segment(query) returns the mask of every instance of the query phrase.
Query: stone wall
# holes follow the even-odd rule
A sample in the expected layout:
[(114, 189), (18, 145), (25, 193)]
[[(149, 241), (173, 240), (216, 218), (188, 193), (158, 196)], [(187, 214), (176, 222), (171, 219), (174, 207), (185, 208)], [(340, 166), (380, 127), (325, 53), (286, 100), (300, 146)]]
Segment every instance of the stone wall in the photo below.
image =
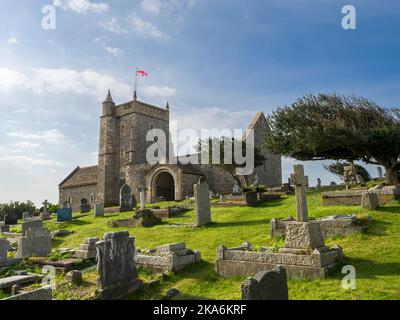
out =
[(72, 200), (71, 205), (72, 211), (76, 212), (80, 211), (80, 205), (81, 199), (87, 199), (92, 209), (95, 203), (90, 203), (91, 198), (92, 194), (96, 200), (97, 189), (97, 185), (95, 184), (93, 185), (89, 185), (81, 186), (66, 188), (59, 188), (59, 205), (61, 206), (71, 198)]
[(323, 200), (322, 202), (324, 206), (345, 205), (361, 205), (362, 194), (368, 191), (372, 192), (377, 193), (379, 200), (379, 205), (384, 205), (390, 202), (395, 200), (400, 199), (400, 188), (393, 186), (389, 186), (381, 189), (359, 190), (352, 190), (336, 191), (324, 192), (322, 195)]

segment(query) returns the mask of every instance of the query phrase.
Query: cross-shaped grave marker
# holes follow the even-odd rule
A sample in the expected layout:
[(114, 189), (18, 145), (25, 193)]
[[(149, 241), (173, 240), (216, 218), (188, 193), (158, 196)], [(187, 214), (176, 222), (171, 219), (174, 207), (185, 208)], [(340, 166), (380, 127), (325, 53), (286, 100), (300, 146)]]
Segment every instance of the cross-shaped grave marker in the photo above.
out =
[(304, 165), (294, 165), (294, 172), (291, 176), (291, 181), (295, 188), (296, 208), (297, 222), (309, 222), (306, 194), (306, 188), (309, 184), (308, 177), (304, 175)]

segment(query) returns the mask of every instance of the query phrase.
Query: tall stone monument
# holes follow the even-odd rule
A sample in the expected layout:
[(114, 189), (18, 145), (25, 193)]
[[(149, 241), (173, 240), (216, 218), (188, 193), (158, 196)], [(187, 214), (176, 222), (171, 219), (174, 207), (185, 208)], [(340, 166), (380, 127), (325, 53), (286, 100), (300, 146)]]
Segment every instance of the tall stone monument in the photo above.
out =
[(128, 231), (119, 231), (121, 232), (107, 233), (103, 236), (103, 240), (96, 243), (97, 255), (97, 269), (99, 278), (98, 280), (100, 291), (100, 296), (102, 299), (109, 300), (120, 299), (127, 296), (137, 290), (142, 286), (142, 281), (138, 279), (138, 274), (136, 269), (135, 254), (134, 237), (130, 237)]
[(194, 187), (195, 206), (196, 216), (196, 227), (200, 227), (211, 223), (211, 213), (210, 204), (209, 191), (209, 187), (207, 183), (200, 183), (195, 184)]
[(292, 182), (295, 186), (296, 212), (297, 221), (288, 223), (286, 229), (286, 235), (285, 248), (292, 249), (312, 249), (324, 247), (324, 238), (319, 224), (314, 222), (309, 222), (306, 194), (306, 186), (308, 183), (308, 177), (304, 175), (304, 169), (303, 165), (294, 165), (294, 174), (291, 174), (291, 178)]

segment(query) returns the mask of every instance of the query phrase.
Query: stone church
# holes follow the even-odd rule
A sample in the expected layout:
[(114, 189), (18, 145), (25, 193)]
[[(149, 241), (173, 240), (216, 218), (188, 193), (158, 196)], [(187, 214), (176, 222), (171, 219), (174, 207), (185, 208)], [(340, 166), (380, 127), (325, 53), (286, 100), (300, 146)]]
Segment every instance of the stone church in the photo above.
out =
[[(100, 131), (98, 165), (87, 167), (76, 167), (59, 185), (59, 205), (70, 204), (74, 211), (78, 211), (81, 204), (90, 204), (92, 208), (95, 202), (102, 202), (107, 207), (118, 206), (121, 187), (127, 185), (131, 187), (133, 199), (139, 199), (138, 188), (147, 187), (146, 199), (149, 203), (164, 199), (168, 201), (179, 201), (193, 195), (193, 185), (201, 178), (205, 179), (214, 193), (225, 194), (232, 192), (235, 181), (229, 173), (216, 165), (190, 164), (160, 164), (151, 165), (146, 160), (146, 150), (153, 142), (146, 141), (147, 132), (151, 129), (162, 129), (169, 141), (169, 104), (164, 109), (139, 101), (135, 93), (133, 101), (118, 105), (115, 104), (109, 91), (103, 106), (102, 114), (100, 118)], [(270, 153), (262, 147), (269, 130), (267, 122), (263, 113), (258, 113), (249, 125), (249, 129), (254, 129), (254, 143), (262, 152), (266, 159), (263, 165), (256, 168), (248, 180), (253, 181), (256, 176), (259, 184), (269, 186), (281, 186), (282, 180), (281, 157)]]

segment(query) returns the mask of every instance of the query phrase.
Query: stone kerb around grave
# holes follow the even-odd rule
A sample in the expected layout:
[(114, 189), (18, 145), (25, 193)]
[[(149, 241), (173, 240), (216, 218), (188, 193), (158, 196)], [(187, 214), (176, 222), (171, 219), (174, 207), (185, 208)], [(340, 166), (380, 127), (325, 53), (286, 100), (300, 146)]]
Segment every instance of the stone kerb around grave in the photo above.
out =
[(138, 253), (136, 259), (138, 267), (139, 266), (154, 272), (175, 272), (179, 271), (192, 264), (197, 263), (201, 261), (201, 255), (199, 251), (187, 249), (185, 243), (176, 243), (157, 247), (155, 250), (150, 250), (149, 254)]

